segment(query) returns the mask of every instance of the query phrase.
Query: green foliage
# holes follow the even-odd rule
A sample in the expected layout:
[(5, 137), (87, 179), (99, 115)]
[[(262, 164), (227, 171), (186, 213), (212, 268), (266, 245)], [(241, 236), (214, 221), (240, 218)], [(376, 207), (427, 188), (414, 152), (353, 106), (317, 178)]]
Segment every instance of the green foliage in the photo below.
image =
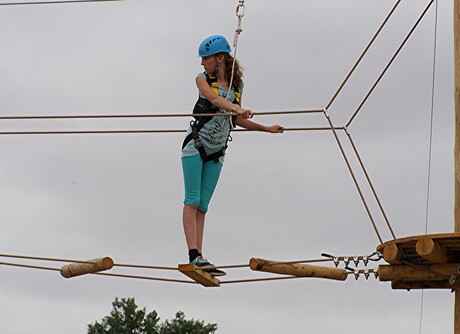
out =
[(175, 318), (170, 321), (166, 320), (160, 327), (160, 334), (209, 334), (214, 333), (217, 329), (217, 324), (209, 324), (205, 325), (203, 321), (191, 320), (186, 320), (183, 312), (180, 311), (176, 313)]
[(192, 319), (192, 320), (185, 319), (185, 315), (182, 311), (177, 312), (174, 319), (168, 320), (161, 324), (159, 323), (160, 319), (156, 311), (147, 313), (145, 308), (139, 309), (135, 302), (134, 298), (120, 299), (116, 298), (112, 304), (113, 309), (109, 315), (103, 318), (101, 322), (96, 322), (88, 325), (88, 334), (212, 334), (216, 332), (217, 328), (217, 324), (206, 324), (202, 321)]

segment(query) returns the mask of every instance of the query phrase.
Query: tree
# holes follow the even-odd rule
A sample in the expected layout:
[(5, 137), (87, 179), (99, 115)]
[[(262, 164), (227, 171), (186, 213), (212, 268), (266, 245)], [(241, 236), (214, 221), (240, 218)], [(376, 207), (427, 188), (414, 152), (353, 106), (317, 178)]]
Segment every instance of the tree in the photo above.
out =
[(181, 311), (177, 312), (175, 318), (160, 324), (160, 319), (156, 311), (147, 313), (145, 308), (139, 309), (135, 302), (134, 298), (122, 299), (115, 298), (115, 300), (112, 304), (113, 308), (109, 315), (103, 318), (100, 323), (96, 322), (88, 325), (88, 334), (211, 334), (216, 332), (217, 328), (217, 324), (206, 324), (202, 321), (192, 319), (190, 320), (185, 319), (185, 314)]

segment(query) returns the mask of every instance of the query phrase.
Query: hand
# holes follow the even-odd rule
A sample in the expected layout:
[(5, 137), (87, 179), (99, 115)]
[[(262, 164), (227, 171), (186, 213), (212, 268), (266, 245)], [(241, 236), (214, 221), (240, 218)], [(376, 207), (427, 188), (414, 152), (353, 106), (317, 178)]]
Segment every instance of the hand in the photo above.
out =
[(243, 109), (239, 107), (237, 110), (237, 113), (244, 119), (248, 119), (253, 117), (253, 112), (251, 110), (247, 109)]
[(277, 125), (268, 126), (266, 131), (272, 133), (283, 133), (284, 131), (284, 127), (280, 125), (277, 124)]

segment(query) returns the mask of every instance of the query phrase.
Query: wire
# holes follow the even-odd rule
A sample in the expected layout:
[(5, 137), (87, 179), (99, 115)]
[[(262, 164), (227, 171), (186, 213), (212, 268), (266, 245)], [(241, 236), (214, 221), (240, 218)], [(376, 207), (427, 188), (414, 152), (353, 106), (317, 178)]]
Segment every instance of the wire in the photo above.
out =
[(67, 1), (48, 1), (28, 2), (16, 2), (4, 3), (0, 3), (0, 6), (4, 6), (23, 5), (40, 5), (59, 4), (80, 3), (102, 2), (104, 2), (125, 1), (123, 0), (69, 0)]
[[(438, 25), (438, 0), (436, 0), (435, 7), (434, 37), (433, 46), (433, 55), (432, 78), (431, 105), (430, 118), (429, 146), (428, 161), (427, 184), (426, 202), (425, 223), (425, 233), (426, 235), (428, 230), (429, 214), (429, 207), (431, 188), (431, 176), (432, 154), (433, 131), (434, 109), (435, 100), (436, 66), (437, 43)], [(423, 322), (424, 298), (424, 290), (422, 289), (420, 305), (420, 313), (419, 330), (419, 334), (422, 334)]]
[(370, 96), (386, 73), (389, 68), (399, 54), (399, 53), (409, 39), (412, 34), (415, 30), (435, 0), (431, 0), (425, 9), (412, 28), (393, 56), (384, 69), (367, 94), (357, 109), (347, 123), (345, 127), (349, 127), (352, 122), (367, 101)]
[[(98, 130), (64, 131), (0, 131), (0, 135), (82, 135), (95, 134), (99, 135), (106, 134), (138, 134), (171, 133), (184, 133), (187, 131), (182, 129), (178, 130), (174, 130)], [(332, 129), (329, 127), (305, 127), (303, 128), (285, 128), (283, 132), (315, 131), (329, 131)], [(231, 131), (244, 132), (257, 132), (256, 130), (236, 129)], [(344, 127), (336, 127), (335, 130), (344, 130)]]
[(395, 11), (399, 4), (400, 4), (401, 0), (398, 0), (395, 4), (392, 9), (383, 22), (373, 37), (352, 68), (330, 101), (324, 109), (328, 110), (350, 78), (353, 73), (368, 51), (388, 21)]
[(381, 244), (384, 242), (379, 232), (376, 224), (360, 186), (358, 182), (342, 144), (329, 115), (325, 109), (324, 114), (329, 124), (335, 139), (339, 147), (340, 151), (348, 169), (351, 176), (364, 206), (372, 225), (377, 236)]
[[(224, 116), (235, 115), (231, 113), (218, 113), (196, 114), (183, 114), (177, 113), (175, 114), (124, 114), (116, 115), (118, 114), (104, 115), (39, 115), (35, 116), (31, 115), (27, 116), (0, 116), (0, 120), (34, 120), (57, 119), (99, 119), (122, 118), (164, 118), (187, 117), (199, 117)], [(262, 112), (255, 112), (253, 116), (280, 115), (295, 114), (299, 114), (322, 113), (322, 110), (316, 109), (309, 110), (298, 110), (284, 111)]]

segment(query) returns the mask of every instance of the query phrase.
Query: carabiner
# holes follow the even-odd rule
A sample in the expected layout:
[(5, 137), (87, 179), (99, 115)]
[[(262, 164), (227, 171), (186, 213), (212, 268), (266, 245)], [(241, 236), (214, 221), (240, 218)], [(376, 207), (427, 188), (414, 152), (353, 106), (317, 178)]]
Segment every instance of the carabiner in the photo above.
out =
[(239, 4), (236, 9), (236, 15), (238, 18), (242, 18), (244, 15), (245, 9), (244, 0), (240, 0), (239, 3)]

